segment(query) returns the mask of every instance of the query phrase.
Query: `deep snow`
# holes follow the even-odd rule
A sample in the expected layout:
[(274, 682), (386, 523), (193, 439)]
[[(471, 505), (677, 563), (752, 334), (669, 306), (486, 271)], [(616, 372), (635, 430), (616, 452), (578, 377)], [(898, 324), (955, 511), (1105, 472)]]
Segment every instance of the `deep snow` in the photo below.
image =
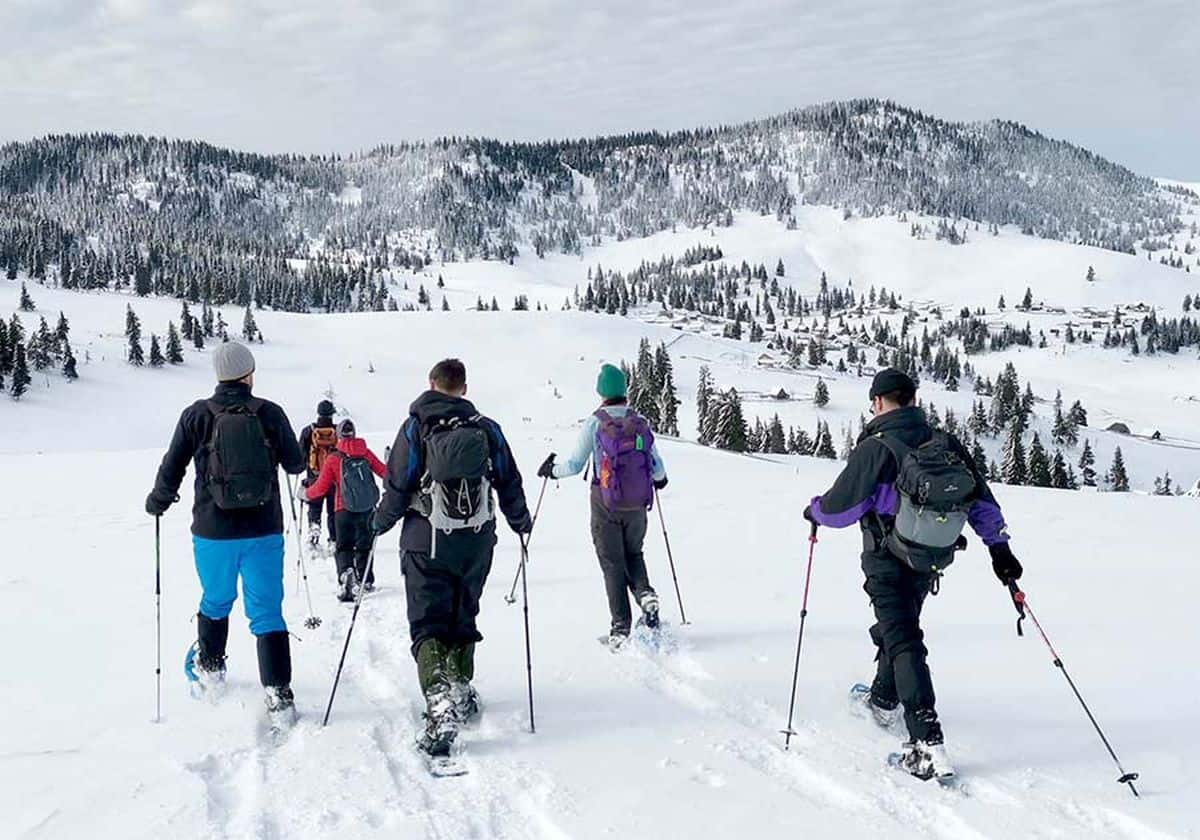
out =
[[(1, 689), (0, 802), (6, 832), (18, 837), (674, 837), (779, 836), (970, 837), (1189, 837), (1198, 835), (1194, 638), (1196, 500), (996, 487), (1009, 519), (1031, 602), (1128, 768), (1141, 772), (1143, 800), (1132, 800), (1039, 639), (1014, 636), (1015, 613), (978, 542), (957, 562), (925, 613), (932, 665), (952, 755), (963, 773), (965, 794), (922, 785), (884, 767), (898, 740), (849, 715), (844, 698), (851, 683), (870, 677), (869, 607), (861, 590), (857, 532), (822, 532), (817, 552), (792, 751), (781, 751), (807, 545), (800, 508), (831, 482), (839, 464), (804, 458), (741, 457), (669, 440), (661, 445), (672, 481), (662, 500), (691, 626), (673, 628), (679, 650), (656, 658), (635, 649), (614, 657), (594, 642), (608, 626), (602, 584), (588, 537), (585, 487), (577, 479), (550, 485), (532, 548), (529, 586), (539, 732), (527, 734), (521, 612), (503, 603), (517, 559), (516, 539), (503, 535), (482, 610), (478, 684), (487, 708), (481, 727), (463, 738), (472, 775), (458, 780), (429, 779), (412, 751), (419, 699), (407, 638), (394, 532), (379, 545), (380, 590), (363, 605), (331, 726), (318, 726), (350, 613), (333, 599), (332, 561), (308, 561), (321, 629), (305, 631), (303, 597), (294, 589), (295, 538), (288, 534), (286, 613), (293, 629), (300, 728), (278, 749), (263, 746), (252, 642), (236, 606), (230, 643), (231, 692), (217, 708), (190, 700), (180, 669), (198, 597), (188, 532), (189, 474), (182, 502), (163, 519), (164, 724), (154, 725), (153, 522), (140, 509), (179, 410), (211, 387), (207, 353), (188, 352), (183, 369), (132, 370), (119, 361), (125, 296), (72, 294), (32, 287), (42, 312), (71, 316), (82, 379), (34, 389), (20, 404), (0, 400), (7, 435), (0, 447), (0, 520), (9, 554), (0, 581), (0, 635), (7, 639)], [(689, 435), (696, 367), (707, 360), (722, 384), (753, 390), (816, 382), (810, 374), (758, 370), (751, 348), (624, 319), (568, 313), (455, 313), (306, 316), (260, 313), (258, 393), (283, 404), (298, 429), (328, 386), (377, 451), (389, 443), (433, 360), (454, 353), (468, 362), (473, 399), (505, 427), (535, 496), (534, 469), (548, 451), (569, 448), (580, 420), (593, 408), (592, 384), (598, 362), (633, 357), (639, 337), (671, 341)], [(1198, 406), (1173, 398), (1195, 384), (1194, 359), (1137, 359), (1130, 376), (1108, 377), (1116, 357), (1090, 352), (1068, 357), (1034, 356), (1017, 370), (1100, 413), (1153, 414), (1168, 436), (1193, 437)], [(528, 292), (556, 308), (590, 262), (618, 269), (698, 241), (693, 231), (672, 240), (614, 245), (588, 260), (440, 268), (464, 299)], [(784, 422), (854, 422), (865, 404), (864, 381), (831, 378), (833, 402), (823, 413), (802, 401), (783, 405)], [(1193, 452), (1122, 439), (1129, 464), (1151, 478), (1166, 462), (1181, 480), (1200, 472)], [(799, 267), (802, 259), (763, 245), (757, 220), (718, 234), (727, 254)], [(656, 519), (647, 545), (651, 573), (672, 622), (678, 615)], [(174, 301), (134, 301), (147, 334), (178, 315)], [(885, 284), (915, 295), (923, 268)], [(977, 360), (994, 373), (1009, 353)], [(1147, 265), (1166, 282), (1186, 275)], [(846, 234), (811, 235), (824, 248)], [(1026, 282), (1003, 290), (1017, 300)]]

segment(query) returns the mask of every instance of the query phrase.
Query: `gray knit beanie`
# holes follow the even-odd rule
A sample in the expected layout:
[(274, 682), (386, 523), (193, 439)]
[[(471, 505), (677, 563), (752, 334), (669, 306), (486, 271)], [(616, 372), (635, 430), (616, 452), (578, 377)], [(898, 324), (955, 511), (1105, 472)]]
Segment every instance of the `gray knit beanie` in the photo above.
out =
[(242, 379), (255, 371), (255, 361), (251, 352), (245, 345), (235, 341), (229, 341), (219, 345), (213, 354), (213, 366), (218, 382), (230, 382)]

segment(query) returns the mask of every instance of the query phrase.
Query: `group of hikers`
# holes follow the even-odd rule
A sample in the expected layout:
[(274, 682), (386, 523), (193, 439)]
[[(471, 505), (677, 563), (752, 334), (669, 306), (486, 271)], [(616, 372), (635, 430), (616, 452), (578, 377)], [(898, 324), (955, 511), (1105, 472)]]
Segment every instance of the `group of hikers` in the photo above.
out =
[[(354, 600), (374, 585), (371, 557), (377, 539), (398, 525), (411, 645), (427, 712), (419, 746), (432, 756), (448, 756), (460, 727), (480, 713), (479, 697), (472, 684), (481, 597), (497, 543), (497, 511), (523, 542), (534, 528), (518, 465), (500, 427), (468, 401), (466, 369), (459, 359), (443, 359), (430, 370), (428, 389), (414, 400), (383, 463), (357, 435), (352, 419), (334, 423), (335, 406), (323, 399), (317, 419), (297, 437), (281, 407), (253, 395), (255, 360), (244, 344), (227, 341), (213, 352), (217, 389), (183, 411), (146, 503), (147, 513), (161, 517), (177, 498), (189, 462), (195, 466), (192, 541), (202, 590), (192, 662), (196, 679), (205, 690), (219, 690), (224, 681), (229, 618), (240, 576), (246, 614), (257, 643), (260, 676), (272, 724), (285, 727), (295, 720), (289, 637), (283, 617), (284, 524), (277, 470), (303, 477), (296, 494), (309, 504), (310, 546), (319, 547), (323, 509), (337, 562), (339, 600)], [(1010, 549), (1003, 515), (974, 461), (953, 436), (931, 428), (916, 400), (916, 384), (904, 372), (888, 368), (875, 375), (869, 392), (873, 416), (830, 491), (814, 498), (802, 513), (814, 528), (862, 525), (862, 564), (876, 621), (870, 629), (877, 663), (875, 678), (856, 700), (883, 727), (893, 727), (902, 715), (908, 732), (902, 767), (922, 779), (950, 776), (920, 622), (922, 604), (965, 541), (960, 532), (968, 522), (989, 548), (996, 577), (1010, 585), (1023, 571)], [(669, 480), (649, 423), (629, 406), (623, 371), (606, 363), (599, 372), (596, 389), (600, 405), (585, 422), (573, 452), (561, 462), (551, 453), (536, 471), (544, 481), (590, 472), (591, 536), (603, 577), (610, 615), (609, 646), (620, 651), (634, 629), (630, 595), (641, 612), (637, 623), (656, 633), (660, 625), (658, 596), (650, 583), (643, 554), (648, 512)]]

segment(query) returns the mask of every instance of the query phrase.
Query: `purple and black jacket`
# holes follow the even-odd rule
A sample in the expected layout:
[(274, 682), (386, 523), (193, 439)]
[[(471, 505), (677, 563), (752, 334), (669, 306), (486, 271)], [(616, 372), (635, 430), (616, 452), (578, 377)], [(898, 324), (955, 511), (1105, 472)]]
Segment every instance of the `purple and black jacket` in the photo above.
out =
[[(811, 515), (818, 525), (840, 529), (862, 521), (864, 529), (871, 527), (872, 512), (882, 518), (894, 516), (898, 507), (899, 497), (895, 486), (898, 470), (896, 459), (886, 445), (874, 438), (881, 433), (895, 437), (911, 447), (916, 447), (930, 440), (932, 430), (922, 409), (910, 405), (872, 419), (860, 436), (846, 466), (831, 489), (811, 501)], [(1009, 537), (1002, 512), (983, 476), (978, 472), (970, 455), (956, 438), (951, 436), (952, 445), (971, 469), (977, 484), (976, 496), (968, 509), (968, 523), (987, 546), (1008, 541)]]

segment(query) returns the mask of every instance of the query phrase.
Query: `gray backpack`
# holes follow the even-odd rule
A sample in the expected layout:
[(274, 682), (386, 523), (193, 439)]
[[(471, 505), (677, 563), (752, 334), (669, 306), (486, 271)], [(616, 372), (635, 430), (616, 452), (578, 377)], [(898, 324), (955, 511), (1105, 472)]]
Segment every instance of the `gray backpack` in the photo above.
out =
[(930, 440), (914, 448), (893, 437), (881, 433), (875, 436), (896, 458), (898, 470), (895, 485), (900, 500), (894, 521), (886, 536), (887, 548), (915, 571), (928, 574), (938, 574), (953, 562), (955, 552), (966, 545), (963, 531), (968, 519), (968, 510), (975, 496), (977, 485), (974, 475), (945, 432), (935, 430)]
[(470, 418), (446, 418), (430, 423), (424, 430), (425, 467), (429, 501), (429, 521), (435, 532), (449, 534), (457, 530), (470, 529), (477, 532), (495, 517), (490, 478), (491, 471), (490, 444), (487, 432), (480, 423), (481, 418), (477, 415)]
[(374, 475), (366, 458), (347, 456), (343, 454), (340, 458), (340, 487), (344, 511), (356, 513), (365, 513), (373, 511), (380, 498), (380, 494)]

